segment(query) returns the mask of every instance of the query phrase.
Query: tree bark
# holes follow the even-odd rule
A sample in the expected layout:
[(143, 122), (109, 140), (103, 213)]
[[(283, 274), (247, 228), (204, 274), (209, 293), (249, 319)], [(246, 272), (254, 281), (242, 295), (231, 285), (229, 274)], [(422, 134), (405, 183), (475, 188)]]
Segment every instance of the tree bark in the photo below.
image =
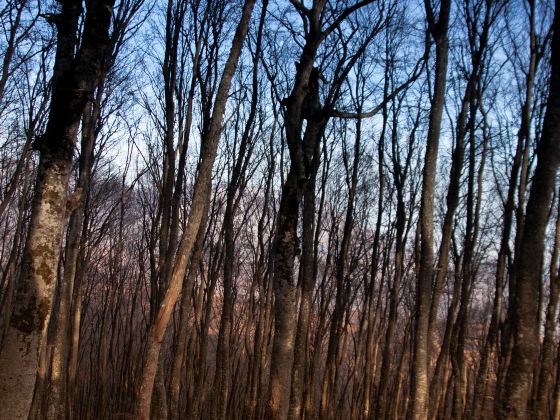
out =
[(57, 51), (55, 61), (53, 89), (49, 119), (45, 135), (36, 140), (34, 146), (41, 152), (30, 226), (23, 257), (21, 278), (18, 283), (14, 304), (4, 348), (0, 357), (0, 403), (7, 418), (19, 419), (27, 417), (39, 361), (39, 345), (45, 345), (46, 331), (53, 301), (61, 245), (67, 210), (67, 191), (75, 141), (83, 109), (92, 93), (95, 81), (102, 66), (102, 58), (109, 43), (108, 33), (112, 14), (113, 0), (92, 2), (88, 6), (80, 49), (74, 54), (77, 41), (78, 19), (82, 10), (80, 1), (65, 1), (59, 17)]
[(512, 325), (512, 331), (514, 342), (511, 361), (506, 378), (504, 396), (501, 407), (500, 413), (503, 418), (527, 418), (527, 404), (531, 391), (534, 363), (539, 350), (539, 331), (535, 326), (538, 319), (538, 300), (540, 285), (540, 267), (544, 251), (544, 237), (551, 205), (551, 197), (554, 189), (556, 174), (560, 160), (560, 99), (556, 93), (560, 90), (560, 0), (556, 0), (551, 55), (551, 69), (549, 93), (541, 138), (537, 148), (537, 164), (533, 178), (527, 207), (523, 232), (523, 239), (518, 257), (516, 286), (515, 290)]
[(551, 398), (551, 389), (554, 367), (554, 352), (556, 329), (556, 320), (560, 297), (560, 280), (558, 262), (560, 255), (560, 210), (557, 216), (555, 231), (555, 236), (550, 265), (550, 293), (546, 316), (544, 332), (544, 340), (542, 346), (540, 360), (540, 370), (536, 386), (536, 400), (534, 403), (534, 413), (537, 418), (548, 418)]
[(447, 34), (451, 2), (447, 0), (441, 0), (437, 23), (434, 19), (432, 7), (429, 1), (425, 2), (430, 33), (436, 44), (435, 82), (434, 91), (429, 118), (429, 124), (422, 183), (422, 188), (420, 214), (420, 265), (417, 283), (416, 316), (411, 394), (412, 399), (411, 416), (414, 420), (426, 419), (427, 415), (429, 385), (428, 381), (429, 353), (429, 340), (428, 333), (429, 315), (431, 303), (433, 267), (433, 225), (435, 180), (442, 115), (445, 102), (445, 95), (447, 76), (448, 41)]

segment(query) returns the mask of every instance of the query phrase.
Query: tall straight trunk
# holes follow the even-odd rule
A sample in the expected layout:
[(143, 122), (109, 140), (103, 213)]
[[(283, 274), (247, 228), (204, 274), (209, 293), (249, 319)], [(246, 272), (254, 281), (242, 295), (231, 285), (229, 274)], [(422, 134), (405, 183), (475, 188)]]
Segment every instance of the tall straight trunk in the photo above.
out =
[[(309, 357), (309, 362), (304, 370), (303, 401), (303, 406), (302, 413), (304, 418), (311, 418), (315, 407), (315, 391), (316, 377), (315, 372), (319, 372), (319, 366), (321, 358), (321, 346), (322, 334), (326, 321), (323, 315), (325, 304), (324, 290), (325, 278), (323, 277), (321, 284), (319, 311), (319, 321), (313, 343), (313, 352), (308, 347)], [(322, 170), (320, 196), (319, 205), (317, 211), (317, 220), (321, 220), (325, 210), (326, 181), (331, 164), (332, 156), (332, 148), (329, 156), (325, 147), (323, 151), (324, 158), (324, 162)], [(314, 255), (313, 275), (316, 280), (318, 271), (318, 259), (321, 228), (321, 224), (317, 223), (314, 235), (314, 241), (313, 245)], [(331, 266), (332, 252), (331, 242), (335, 224), (333, 220), (328, 240), (327, 254), (325, 258), (324, 276), (325, 276)], [(309, 312), (312, 313), (312, 307)]]
[[(529, 65), (525, 73), (524, 100), (521, 106), (520, 126), (517, 137), (518, 145), (521, 149), (519, 161), (519, 178), (517, 190), (517, 201), (514, 211), (516, 222), (516, 227), (514, 243), (514, 260), (510, 269), (510, 275), (508, 284), (509, 300), (508, 298), (507, 319), (512, 320), (514, 315), (517, 286), (516, 285), (518, 273), (519, 254), (523, 240), (526, 194), (529, 167), (529, 160), (531, 149), (531, 120), (534, 86), (537, 68), (540, 60), (537, 44), (536, 23), (536, 2), (529, 0), (528, 4), (529, 36)], [(511, 321), (503, 324), (502, 347), (500, 354), (495, 395), (495, 411), (497, 416), (501, 407), (506, 377), (512, 355), (514, 340)]]
[[(392, 370), (393, 360), (395, 356), (395, 344), (397, 329), (399, 296), (400, 286), (404, 269), (403, 264), (405, 239), (404, 234), (406, 219), (402, 197), (400, 197), (397, 206), (395, 257), (395, 270), (393, 281), (389, 288), (390, 292), (389, 313), (385, 335), (382, 360), (380, 382), (379, 381), (380, 391), (377, 405), (376, 418), (382, 419), (388, 418), (388, 413), (391, 409), (392, 405), (390, 394), (392, 389), (390, 377)], [(402, 195), (402, 192), (397, 194)]]
[[(478, 418), (486, 402), (486, 391), (489, 380), (489, 363), (494, 354), (497, 347), (499, 331), (502, 315), (504, 300), (504, 295), (507, 267), (507, 255), (510, 254), (510, 239), (512, 228), (514, 209), (515, 192), (517, 189), (517, 179), (521, 163), (522, 151), (522, 145), (518, 138), (516, 150), (513, 160), (512, 168), (509, 181), (506, 202), (504, 203), (503, 224), (503, 228), (497, 258), (495, 280), (495, 287), (491, 319), (489, 327), (483, 347), (481, 351), (479, 366), (474, 391), (475, 398), (473, 403), (472, 414), (473, 418)], [(496, 388), (496, 394), (500, 391), (497, 383)]]
[[(445, 405), (445, 397), (447, 390), (447, 386), (449, 378), (450, 352), (453, 336), (453, 328), (457, 315), (460, 302), (461, 280), (459, 270), (455, 270), (453, 291), (447, 312), (445, 329), (440, 350), (430, 384), (430, 408), (434, 411), (430, 414), (430, 418), (437, 418), (441, 407)], [(454, 264), (459, 265), (460, 261), (457, 259)]]
[(257, 111), (258, 101), (258, 69), (261, 51), (261, 44), (265, 17), (267, 10), (267, 0), (264, 0), (259, 21), (255, 51), (253, 58), (252, 79), (252, 93), (249, 114), (240, 140), (236, 158), (226, 195), (226, 205), (223, 224), (224, 246), (225, 250), (223, 272), (223, 285), (224, 291), (222, 309), (216, 354), (216, 364), (213, 394), (215, 403), (213, 407), (214, 413), (213, 418), (220, 420), (227, 418), (227, 404), (229, 396), (230, 366), (230, 343), (234, 306), (234, 266), (236, 253), (234, 223), (240, 199), (244, 191), (243, 181), (252, 152), (255, 140), (251, 138)]
[(135, 12), (134, 7), (121, 4), (117, 13), (117, 21), (113, 23), (112, 32), (110, 36), (110, 48), (105, 49), (105, 56), (102, 61), (102, 66), (95, 82), (95, 95), (88, 103), (84, 110), (82, 118), (81, 143), (78, 176), (75, 191), (76, 196), (74, 200), (69, 219), (62, 279), (59, 286), (60, 301), (57, 313), (54, 337), (52, 345), (53, 351), (50, 372), (50, 387), (48, 391), (48, 415), (52, 418), (59, 418), (71, 402), (71, 393), (67, 393), (67, 380), (69, 355), (71, 342), (69, 330), (75, 281), (79, 255), (86, 241), (83, 236), (86, 207), (86, 200), (90, 187), (93, 168), (95, 162), (94, 151), (102, 107), (102, 102), (105, 98), (105, 87), (107, 75), (115, 61), (119, 50), (122, 45), (120, 38), (126, 31), (127, 26), (126, 19), (131, 17)]
[(473, 289), (473, 284), (476, 277), (476, 269), (475, 252), (478, 239), (480, 212), (482, 197), (484, 171), (486, 160), (488, 137), (485, 132), (483, 141), (480, 161), (478, 171), (476, 167), (476, 153), (475, 120), (477, 109), (477, 105), (473, 97), (471, 101), (469, 130), (470, 135), (469, 169), (467, 195), (467, 217), (462, 266), (461, 302), (455, 328), (456, 340), (452, 357), (454, 372), (453, 370), (455, 384), (453, 398), (453, 418), (461, 419), (466, 413), (468, 401), (466, 397), (468, 392), (467, 383), (465, 356), (468, 322), (468, 310)]
[(283, 101), (286, 108), (284, 119), (286, 138), (290, 154), (290, 170), (282, 188), (282, 193), (277, 218), (277, 223), (272, 256), (274, 269), (273, 284), (275, 300), (274, 305), (274, 338), (272, 347), (269, 396), (266, 416), (272, 420), (282, 420), (288, 417), (291, 386), (291, 374), (293, 365), (296, 318), (296, 290), (293, 281), (294, 260), (299, 251), (299, 241), (297, 235), (299, 208), (302, 197), (302, 189), (308, 180), (302, 144), (303, 104), (308, 92), (308, 85), (318, 47), (323, 38), (320, 19), (325, 2), (320, 0), (314, 4), (310, 14), (312, 30), (308, 35), (299, 62), (293, 88), (288, 98)]
[(556, 94), (560, 89), (560, 0), (556, 0), (551, 55), (551, 73), (546, 112), (544, 118), (541, 138), (537, 148), (537, 164), (533, 178), (526, 213), (522, 241), (516, 267), (517, 272), (512, 323), (512, 331), (514, 343), (511, 360), (506, 379), (503, 399), (500, 412), (503, 418), (527, 418), (527, 400), (531, 393), (532, 379), (535, 360), (539, 350), (539, 331), (535, 326), (538, 319), (538, 301), (540, 286), (541, 263), (544, 252), (544, 239), (551, 203), (551, 197), (554, 189), (556, 174), (560, 160), (560, 97)]
[[(316, 226), (315, 220), (316, 210), (316, 192), (317, 174), (320, 163), (320, 143), (322, 139), (325, 121), (309, 121), (308, 125), (317, 125), (315, 130), (309, 130), (311, 134), (306, 140), (306, 149), (311, 165), (308, 181), (305, 186), (303, 195), (302, 234), (302, 254), (299, 274), (301, 287), (299, 313), (298, 317), (292, 374), (291, 394), (288, 419), (300, 419), (304, 411), (305, 397), (306, 385), (306, 374), (309, 370), (307, 366), (308, 340), (312, 310), (312, 299), (316, 281), (318, 256), (318, 235), (320, 231), (320, 225)], [(326, 183), (322, 182), (321, 197), (318, 210), (319, 218), (323, 211), (325, 188)], [(323, 181), (331, 162), (325, 158), (323, 169)]]
[(57, 49), (54, 68), (54, 81), (49, 118), (45, 135), (35, 141), (35, 146), (41, 153), (32, 210), (31, 222), (23, 256), (21, 277), (18, 283), (10, 325), (3, 350), (0, 356), (0, 403), (7, 418), (19, 419), (27, 416), (32, 396), (39, 359), (39, 347), (45, 345), (46, 329), (50, 317), (54, 294), (64, 225), (66, 220), (67, 190), (75, 142), (83, 109), (92, 93), (109, 41), (108, 35), (114, 1), (91, 1), (86, 14), (81, 44), (76, 56), (78, 23), (82, 8), (81, 1), (67, 1), (63, 4), (58, 27)]
[(348, 287), (345, 283), (346, 269), (347, 262), (350, 246), (351, 235), (354, 222), (354, 204), (358, 179), (358, 168), (361, 150), (360, 141), (361, 132), (359, 123), (356, 133), (356, 138), (354, 146), (354, 156), (350, 179), (348, 179), (348, 198), (342, 238), (337, 258), (335, 275), (336, 285), (336, 289), (335, 306), (332, 314), (326, 363), (323, 384), (323, 389), (321, 405), (321, 417), (325, 418), (332, 415), (330, 409), (336, 407), (338, 374), (337, 373), (338, 357), (340, 353), (340, 340), (343, 333), (344, 316), (348, 305)]
[(216, 97), (210, 126), (201, 153), (201, 160), (193, 191), (193, 199), (189, 213), (188, 221), (182, 236), (174, 262), (172, 274), (164, 297), (158, 309), (156, 318), (149, 330), (146, 358), (143, 370), (141, 382), (136, 404), (136, 414), (139, 419), (149, 419), (153, 386), (159, 360), (160, 350), (169, 321), (182, 286), (188, 261), (206, 209), (210, 200), (211, 186), (211, 175), (221, 131), (223, 117), (232, 80), (241, 52), (246, 35), (255, 0), (246, 0), (243, 7), (241, 19), (237, 27), (230, 52), (222, 76)]
[[(436, 324), (439, 305), (448, 273), (449, 257), (454, 226), (455, 214), (459, 204), (460, 182), (464, 158), (465, 146), (465, 129), (468, 107), (464, 99), (458, 119), (456, 139), (452, 159), (450, 174), (450, 182), (448, 187), (446, 201), (447, 207), (442, 228), (442, 237), (438, 254), (438, 259), (433, 290), (428, 323), (428, 346), (433, 347), (433, 342), (438, 342), (436, 331)], [(448, 315), (444, 334), (433, 378), (430, 383), (430, 402), (429, 409), (434, 409), (433, 416), (437, 413), (441, 392), (447, 388), (439, 383), (442, 371), (447, 364), (450, 336), (457, 304), (452, 303)], [(453, 295), (453, 302), (458, 302), (458, 297), (454, 298), (458, 292), (454, 290)]]
[[(234, 215), (235, 197), (238, 186), (233, 187), (233, 183), (237, 184), (235, 173), (229, 185), (227, 195), (227, 201), (224, 218), (224, 247), (225, 251), (224, 262), (223, 291), (222, 309), (221, 313), (217, 347), (216, 354), (216, 365), (213, 390), (212, 418), (222, 420), (226, 418), (227, 408), (227, 404), (230, 388), (229, 383), (231, 375), (230, 368), (231, 361), (230, 352), (233, 319), (234, 299), (234, 273), (235, 251)], [(237, 162), (240, 163), (243, 159), (242, 153)]]
[[(274, 266), (273, 285), (275, 293), (275, 332), (272, 351), (270, 384), (267, 417), (274, 420), (287, 418), (289, 409), (291, 382), (291, 373), (293, 365), (297, 302), (293, 277), (294, 258), (299, 251), (297, 232), (299, 210), (304, 188), (311, 174), (311, 168), (309, 156), (313, 154), (314, 147), (321, 137), (329, 117), (329, 111), (321, 108), (318, 88), (321, 77), (318, 69), (313, 66), (319, 47), (329, 34), (339, 27), (342, 21), (353, 12), (371, 2), (366, 0), (347, 7), (327, 29), (322, 28), (327, 2), (323, 0), (318, 0), (308, 9), (298, 2), (294, 2), (308, 29), (296, 69), (294, 85), (288, 97), (281, 101), (285, 107), (284, 126), (290, 157), (290, 171), (283, 186), (272, 258)], [(306, 132), (302, 139), (303, 119), (307, 119)], [(349, 69), (342, 72), (343, 78), (347, 76)]]
[(467, 132), (467, 120), (470, 102), (474, 96), (476, 91), (476, 82), (478, 79), (478, 71), (480, 67), (480, 56), (482, 53), (484, 46), (481, 40), (481, 45), (473, 60), (473, 70), (469, 76), (461, 104), (461, 108), (457, 120), (456, 136), (450, 172), (450, 182), (448, 188), (446, 200), (447, 207), (442, 228), (442, 238), (438, 255), (438, 261), (435, 275), (435, 279), (430, 310), (429, 325), (429, 339), (434, 341), (434, 325), (437, 318), (437, 313), (448, 269), (449, 255), (455, 213), (459, 204), (460, 184), (464, 161), (465, 147), (465, 139)]
[[(375, 363), (375, 357), (373, 357), (373, 347), (376, 347), (374, 335), (376, 331), (378, 314), (380, 310), (383, 284), (380, 280), (379, 289), (379, 295), (376, 305), (374, 305), (374, 298), (376, 279), (378, 275), (380, 254), (381, 254), (381, 231), (383, 218), (385, 185), (384, 154), (384, 136), (380, 136), (377, 149), (378, 169), (379, 187), (375, 231), (373, 239), (371, 264), (370, 275), (370, 279), (366, 293), (368, 301), (366, 309), (368, 313), (368, 320), (366, 344), (366, 352), (364, 366), (365, 373), (364, 378), (364, 392), (362, 406), (362, 417), (369, 418), (371, 407), (371, 391), (374, 386), (375, 376), (373, 370), (373, 366)], [(386, 123), (386, 117), (383, 121)]]
[[(78, 370), (80, 334), (81, 328), (82, 302), (82, 282), (84, 276), (80, 269), (84, 268), (85, 264), (85, 255), (84, 245), (82, 244), (77, 258), (76, 273), (74, 280), (74, 284), (72, 300), (71, 322), (70, 329), (71, 333), (70, 342), (70, 352), (68, 364), (68, 373), (69, 405), (70, 418), (72, 416), (72, 403), (76, 394), (76, 382)], [(84, 222), (84, 231), (86, 230), (87, 218)], [(82, 239), (86, 234), (82, 233)]]
[[(159, 223), (157, 269), (152, 270), (151, 285), (153, 292), (150, 296), (150, 304), (152, 322), (170, 279), (173, 267), (173, 256), (177, 249), (179, 225), (179, 208), (182, 195), (186, 155), (192, 118), (192, 99), (200, 56), (200, 47), (201, 37), (197, 38), (195, 34), (196, 43), (193, 59), (193, 72), (187, 100), (186, 114), (184, 119), (179, 120), (177, 149), (175, 148), (176, 96), (184, 94), (178, 92), (178, 77), (179, 45), (187, 6), (185, 1), (176, 2), (169, 0), (167, 4), (165, 35), (165, 49), (162, 69), (164, 84), (164, 109), (163, 162), (162, 168), (161, 191), (158, 204), (158, 219)], [(152, 261), (157, 258), (152, 254), (157, 250), (155, 246), (150, 248)], [(202, 26), (204, 27), (206, 15), (202, 19)]]
[(557, 325), (556, 321), (560, 297), (560, 280), (558, 262), (560, 255), (560, 210), (557, 216), (555, 231), (555, 236), (550, 264), (550, 292), (549, 301), (546, 313), (546, 318), (544, 332), (544, 338), (541, 351), (540, 370), (536, 387), (536, 399), (534, 403), (534, 413), (537, 418), (548, 418), (551, 398), (551, 389), (554, 367), (554, 352), (556, 329)]
[[(560, 418), (560, 363), (557, 363), (556, 376), (556, 380), (553, 393), (552, 408), (552, 419), (556, 419)], [(560, 346), (558, 346), (557, 358), (560, 358)]]
[(189, 312), (190, 308), (189, 303), (197, 274), (203, 254), (204, 241), (208, 216), (206, 211), (193, 248), (193, 252), (190, 263), (189, 272), (185, 283), (182, 292), (180, 307), (180, 317), (178, 330), (177, 345), (174, 353), (170, 383), (170, 403), (169, 411), (171, 419), (177, 419), (181, 418), (179, 407), (181, 392), (181, 384), (186, 345), (189, 320)]
[(266, 351), (266, 331), (268, 327), (266, 321), (268, 309), (268, 295), (267, 290), (272, 289), (266, 285), (267, 273), (267, 252), (269, 245), (265, 243), (265, 224), (269, 215), (269, 209), (275, 165), (274, 148), (273, 144), (277, 120), (275, 113), (269, 140), (269, 146), (270, 156), (268, 159), (268, 169), (265, 179), (265, 185), (262, 212), (259, 218), (257, 226), (258, 248), (258, 257), (255, 269), (254, 279), (257, 284), (259, 293), (258, 316), (257, 322), (255, 326), (255, 334), (251, 366), (252, 368), (249, 373), (249, 380), (244, 417), (250, 420), (257, 418), (257, 404), (258, 394), (261, 384), (261, 378), (264, 367), (262, 354)]
[(267, 417), (273, 420), (279, 420), (287, 418), (289, 407), (290, 383), (294, 351), (294, 335), (296, 323), (295, 310), (296, 301), (295, 286), (292, 281), (294, 261), (298, 247), (297, 230), (300, 196), (297, 172), (293, 166), (289, 172), (282, 190), (282, 194), (277, 219), (277, 229), (274, 248), (274, 268), (273, 285), (275, 293), (274, 308), (275, 319), (274, 324), (274, 338), (272, 350), (270, 396), (267, 409)]
[[(198, 340), (197, 357), (192, 359), (192, 367), (194, 371), (194, 375), (191, 393), (197, 392), (202, 395), (195, 400), (191, 394), (188, 395), (188, 403), (187, 418), (198, 418), (203, 412), (206, 401), (206, 381), (208, 336), (211, 320), (212, 310), (218, 275), (221, 266), (223, 262), (223, 248), (218, 244), (213, 252), (210, 259), (212, 263), (208, 270), (206, 280), (203, 275), (195, 301), (194, 309), (195, 311), (195, 318), (199, 326)], [(204, 303), (204, 295), (206, 295), (206, 300)]]
[[(395, 265), (393, 281), (389, 288), (389, 311), (381, 364), (381, 376), (379, 382), (379, 391), (376, 404), (376, 418), (385, 419), (390, 404), (388, 396), (390, 389), (390, 368), (394, 355), (394, 350), (395, 336), (398, 314), (398, 301), (400, 286), (403, 274), (404, 235), (406, 222), (406, 213), (404, 209), (404, 180), (400, 180), (402, 172), (401, 163), (397, 158), (393, 158), (393, 175), (397, 198), (397, 205), (395, 225), (396, 232), (395, 245)], [(379, 142), (385, 141), (386, 126), (388, 117), (387, 106), (383, 107), (383, 123)], [(399, 144), (395, 144), (398, 138), (396, 123), (396, 119), (393, 124), (391, 137), (392, 143), (392, 150), (395, 151)], [(387, 74), (384, 89), (384, 96), (387, 96), (389, 76)]]
[(112, 341), (111, 337), (114, 326), (113, 319), (119, 285), (122, 274), (122, 265), (124, 241), (123, 236), (123, 219), (125, 214), (123, 201), (124, 185), (121, 185), (121, 195), (119, 205), (119, 216), (116, 236), (109, 258), (109, 285), (106, 293), (104, 297), (103, 310), (103, 314), (100, 331), (98, 374), (98, 384), (99, 388), (98, 403), (99, 416), (106, 419), (109, 415), (111, 388), (111, 377), (109, 369), (109, 365), (111, 354)]
[(428, 333), (429, 315), (431, 303), (433, 264), (433, 224), (435, 185), (435, 180), (442, 115), (444, 109), (447, 74), (448, 41), (447, 34), (451, 4), (450, 0), (442, 0), (436, 23), (430, 1), (425, 2), (430, 33), (436, 44), (436, 50), (434, 90), (429, 117), (429, 125), (423, 173), (420, 215), (420, 264), (417, 284), (416, 311), (416, 316), (411, 394), (412, 400), (411, 415), (414, 420), (426, 419), (427, 415), (429, 386), (428, 377), (429, 338)]
[(305, 187), (302, 222), (302, 255), (300, 272), (301, 280), (301, 291), (299, 313), (297, 324), (294, 359), (292, 373), (291, 396), (289, 414), (289, 418), (295, 420), (301, 418), (305, 367), (309, 326), (312, 307), (312, 296), (315, 285), (315, 262), (314, 243), (315, 217), (315, 200), (316, 177), (313, 173)]
[[(179, 418), (182, 372), (185, 356), (185, 350), (187, 335), (189, 304), (191, 294), (202, 257), (204, 236), (206, 228), (208, 210), (203, 210), (203, 218), (193, 248), (189, 271), (186, 283), (183, 287), (180, 305), (180, 322), (177, 346), (174, 353), (170, 384), (170, 395), (169, 412), (172, 419)], [(168, 248), (174, 251), (176, 246), (179, 217), (183, 187), (187, 153), (188, 139), (192, 124), (195, 89), (203, 37), (201, 35), (196, 43), (193, 61), (193, 73), (191, 78), (183, 124), (181, 128), (184, 134), (179, 148), (178, 176), (171, 203), (171, 230)], [(167, 262), (168, 256), (161, 268), (162, 275), (168, 279), (170, 273)], [(208, 9), (206, 9), (203, 24), (206, 20)]]
[(93, 161), (94, 133), (94, 123), (98, 118), (103, 90), (101, 83), (96, 94), (96, 99), (93, 105), (85, 108), (82, 120), (82, 141), (79, 168), (79, 173), (76, 190), (79, 195), (77, 206), (72, 212), (69, 222), (63, 278), (60, 285), (60, 301), (56, 319), (55, 336), (53, 343), (53, 353), (51, 365), (51, 374), (49, 392), (48, 414), (51, 419), (60, 418), (65, 412), (69, 396), (66, 391), (67, 375), (67, 364), (70, 344), (68, 334), (68, 329), (70, 318), (73, 290), (79, 252), (82, 245), (82, 236), (85, 206), (85, 195), (89, 188)]

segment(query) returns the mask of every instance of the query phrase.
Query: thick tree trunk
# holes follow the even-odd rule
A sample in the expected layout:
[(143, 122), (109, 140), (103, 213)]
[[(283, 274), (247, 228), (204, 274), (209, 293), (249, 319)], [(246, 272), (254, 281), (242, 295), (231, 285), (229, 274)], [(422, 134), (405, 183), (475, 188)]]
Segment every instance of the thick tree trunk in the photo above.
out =
[(534, 413), (537, 418), (548, 418), (551, 398), (551, 389), (554, 367), (556, 324), (557, 314), (560, 297), (560, 280), (558, 262), (560, 255), (560, 210), (557, 216), (555, 231), (555, 237), (550, 264), (550, 292), (549, 301), (546, 313), (546, 318), (544, 332), (544, 339), (541, 351), (540, 370), (536, 387), (536, 400), (534, 403)]
[(266, 416), (272, 420), (287, 419), (291, 387), (290, 383), (294, 352), (294, 337), (296, 322), (295, 310), (296, 300), (295, 286), (293, 282), (293, 273), (294, 259), (298, 252), (297, 225), (299, 209), (300, 195), (298, 184), (298, 173), (292, 165), (284, 185), (277, 218), (277, 229), (274, 250), (274, 268), (273, 285), (275, 294), (274, 309), (275, 318), (274, 327), (274, 338), (272, 350), (270, 394)]
[(301, 279), (301, 292), (299, 314), (297, 325), (295, 348), (294, 363), (292, 373), (291, 396), (289, 414), (289, 418), (295, 420), (301, 418), (303, 398), (304, 377), (306, 365), (306, 361), (308, 334), (312, 304), (312, 295), (315, 284), (314, 238), (315, 222), (315, 186), (316, 188), (315, 176), (312, 176), (306, 186), (304, 197), (302, 229), (302, 256), (300, 273)]
[(539, 332), (535, 326), (538, 319), (538, 300), (541, 278), (541, 264), (544, 251), (544, 239), (551, 203), (551, 197), (554, 189), (556, 174), (560, 160), (560, 97), (556, 94), (560, 89), (560, 0), (557, 0), (554, 19), (551, 58), (551, 72), (549, 94), (540, 143), (537, 148), (537, 165), (533, 179), (527, 207), (523, 233), (523, 239), (518, 256), (516, 285), (512, 324), (512, 331), (514, 342), (511, 361), (506, 379), (504, 395), (500, 413), (503, 418), (527, 418), (527, 400), (531, 393), (532, 379), (535, 360), (539, 350)]
[(76, 274), (79, 253), (82, 245), (82, 236), (85, 206), (85, 195), (89, 188), (92, 166), (94, 141), (95, 137), (93, 124), (98, 118), (103, 87), (99, 87), (93, 107), (86, 107), (82, 120), (82, 141), (79, 174), (76, 191), (78, 203), (77, 208), (73, 209), (70, 218), (67, 239), (63, 278), (60, 285), (60, 301), (56, 319), (55, 336), (53, 343), (53, 353), (51, 365), (51, 376), (48, 396), (49, 417), (55, 419), (62, 417), (69, 401), (66, 390), (67, 378), (67, 365), (70, 343), (68, 333), (70, 319), (74, 282)]
[(307, 181), (307, 172), (302, 144), (303, 103), (308, 93), (308, 84), (318, 46), (321, 42), (320, 17), (325, 1), (315, 3), (311, 12), (313, 32), (309, 35), (300, 57), (293, 89), (290, 95), (284, 102), (286, 109), (284, 120), (287, 142), (290, 154), (290, 170), (283, 185), (273, 249), (273, 284), (275, 300), (274, 307), (274, 337), (272, 349), (269, 397), (266, 416), (272, 420), (284, 420), (288, 416), (291, 386), (291, 374), (293, 365), (296, 318), (296, 293), (293, 277), (294, 259), (299, 252), (299, 241), (297, 235), (299, 208), (302, 196), (302, 189)]
[(0, 403), (7, 418), (19, 419), (27, 417), (39, 361), (39, 344), (44, 341), (54, 295), (61, 244), (67, 209), (67, 191), (74, 146), (83, 109), (89, 98), (102, 65), (102, 58), (109, 43), (108, 34), (113, 5), (112, 1), (96, 1), (89, 5), (85, 20), (81, 45), (78, 53), (73, 55), (77, 40), (78, 18), (81, 13), (81, 1), (66, 1), (63, 5), (58, 28), (58, 40), (54, 74), (54, 84), (48, 123), (45, 135), (36, 141), (35, 146), (41, 153), (30, 227), (23, 256), (21, 277), (18, 283), (10, 325), (0, 360)]
[[(521, 150), (519, 161), (519, 178), (517, 192), (517, 201), (514, 211), (516, 226), (514, 245), (514, 259), (511, 265), (508, 286), (508, 297), (507, 320), (511, 321), (514, 317), (517, 286), (517, 279), (519, 272), (519, 257), (523, 240), (526, 196), (529, 168), (529, 160), (532, 149), (531, 132), (531, 119), (534, 87), (537, 68), (540, 60), (537, 43), (536, 26), (536, 2), (528, 1), (529, 39), (529, 65), (525, 73), (525, 94), (523, 103), (521, 107), (520, 126), (518, 133), (518, 146)], [(502, 348), (500, 354), (496, 388), (494, 401), (496, 416), (499, 412), (502, 404), (502, 395), (505, 390), (505, 384), (514, 345), (513, 327), (511, 322), (505, 322), (502, 326)]]

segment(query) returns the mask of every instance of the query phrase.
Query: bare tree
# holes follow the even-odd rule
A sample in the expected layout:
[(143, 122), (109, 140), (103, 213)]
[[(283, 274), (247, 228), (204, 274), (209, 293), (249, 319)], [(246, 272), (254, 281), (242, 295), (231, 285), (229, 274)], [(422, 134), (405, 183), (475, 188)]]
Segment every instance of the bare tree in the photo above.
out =
[(247, 31), (253, 7), (255, 1), (247, 0), (244, 4), (241, 19), (238, 25), (227, 62), (225, 66), (215, 100), (210, 126), (206, 137), (203, 142), (200, 165), (193, 192), (193, 199), (187, 224), (180, 240), (178, 250), (174, 260), (172, 273), (161, 304), (158, 309), (157, 314), (148, 334), (148, 343), (146, 361), (143, 371), (141, 387), (138, 396), (136, 412), (140, 419), (149, 419), (153, 387), (160, 356), (160, 350), (166, 329), (176, 301), (181, 290), (186, 269), (204, 211), (210, 198), (211, 188), (211, 172), (215, 158), (228, 94)]
[(112, 1), (96, 1), (89, 4), (86, 13), (81, 44), (76, 52), (79, 20), (82, 10), (81, 2), (71, 1), (64, 3), (60, 14), (51, 17), (57, 24), (58, 35), (53, 90), (46, 133), (37, 139), (34, 146), (41, 153), (30, 228), (27, 239), (22, 264), (25, 268), (17, 285), (10, 323), (0, 361), (2, 373), (0, 380), (2, 404), (9, 418), (24, 418), (28, 412), (39, 362), (39, 353), (45, 348), (46, 333), (52, 304), (63, 231), (68, 206), (72, 206), (67, 190), (74, 145), (83, 109), (94, 88), (95, 81), (101, 68), (105, 50), (108, 46), (108, 33), (113, 5)]
[(533, 378), (533, 364), (539, 349), (539, 331), (535, 328), (538, 318), (538, 302), (542, 256), (544, 252), (544, 237), (550, 211), (551, 199), (554, 189), (557, 169), (560, 162), (560, 148), (558, 139), (560, 106), (557, 95), (552, 94), (558, 89), (560, 82), (558, 77), (560, 62), (558, 51), (560, 47), (560, 2), (556, 1), (551, 53), (551, 71), (548, 100), (541, 137), (537, 150), (538, 161), (532, 181), (523, 230), (523, 239), (518, 257), (516, 285), (514, 297), (515, 301), (513, 312), (513, 347), (511, 360), (506, 380), (503, 400), (500, 414), (509, 418), (524, 418), (527, 414), (527, 405)]
[(447, 35), (451, 5), (451, 1), (443, 0), (440, 4), (436, 16), (430, 1), (425, 2), (425, 6), (429, 32), (435, 43), (436, 50), (434, 84), (434, 90), (431, 104), (428, 133), (423, 175), (419, 226), (420, 244), (420, 252), (419, 271), (417, 284), (416, 317), (414, 345), (414, 355), (411, 394), (412, 398), (411, 415), (413, 419), (422, 419), (427, 417), (429, 385), (428, 379), (429, 329), (429, 315), (431, 300), (433, 265), (433, 215), (435, 187), (435, 178), (442, 117), (445, 100), (445, 94), (447, 75), (448, 41)]

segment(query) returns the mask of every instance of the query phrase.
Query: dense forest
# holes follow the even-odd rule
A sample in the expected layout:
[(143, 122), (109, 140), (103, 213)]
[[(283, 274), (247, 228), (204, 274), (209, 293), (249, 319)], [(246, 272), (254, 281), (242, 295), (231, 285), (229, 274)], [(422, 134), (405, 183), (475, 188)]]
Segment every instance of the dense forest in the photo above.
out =
[(0, 419), (248, 419), (560, 419), (560, 185), (556, 184), (560, 159), (560, 0), (0, 0)]

